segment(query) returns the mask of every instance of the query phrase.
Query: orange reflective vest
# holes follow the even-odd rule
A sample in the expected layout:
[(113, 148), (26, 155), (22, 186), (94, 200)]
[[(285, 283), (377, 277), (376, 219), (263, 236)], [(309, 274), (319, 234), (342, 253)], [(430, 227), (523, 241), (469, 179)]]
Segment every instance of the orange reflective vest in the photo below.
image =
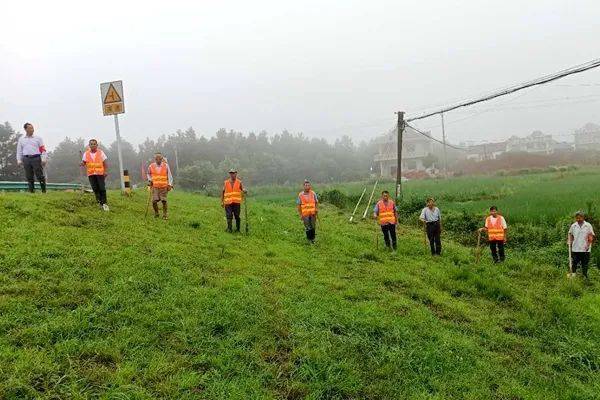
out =
[(380, 225), (393, 224), (397, 224), (395, 210), (395, 205), (393, 200), (388, 200), (386, 204), (383, 200), (379, 200), (377, 204), (378, 210), (378, 221)]
[(98, 175), (104, 175), (105, 171), (104, 165), (103, 158), (104, 153), (98, 148), (94, 154), (88, 149), (85, 153), (84, 157), (85, 161), (85, 165), (87, 170), (87, 176)]
[(300, 204), (302, 217), (306, 217), (316, 215), (316, 204), (317, 202), (315, 193), (311, 190), (307, 193), (303, 191), (299, 193)]
[(169, 186), (168, 175), (168, 164), (163, 161), (160, 166), (155, 162), (152, 163), (149, 168), (150, 174), (150, 179), (154, 188), (165, 188)]
[(488, 236), (488, 240), (493, 241), (505, 241), (505, 231), (502, 225), (502, 217), (498, 214), (494, 223), (492, 225), (491, 216), (486, 217), (485, 226), (487, 229)]
[(240, 180), (236, 178), (232, 185), (231, 179), (224, 180), (224, 195), (223, 199), (225, 205), (234, 204), (242, 204), (242, 191), (241, 187), (242, 185)]

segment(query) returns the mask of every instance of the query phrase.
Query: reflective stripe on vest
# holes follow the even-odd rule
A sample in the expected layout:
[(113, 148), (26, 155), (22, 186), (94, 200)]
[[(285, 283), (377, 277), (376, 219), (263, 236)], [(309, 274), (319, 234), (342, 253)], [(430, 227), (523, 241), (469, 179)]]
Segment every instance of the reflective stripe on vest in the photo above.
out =
[(163, 161), (159, 167), (154, 161), (150, 166), (150, 171), (152, 186), (156, 188), (164, 188), (169, 186), (168, 177), (168, 167), (167, 163)]
[(485, 226), (487, 229), (488, 236), (488, 240), (493, 241), (503, 241), (505, 238), (505, 233), (504, 229), (502, 225), (502, 216), (498, 215), (494, 224), (492, 224), (491, 219), (491, 215), (486, 218)]
[(224, 205), (235, 204), (242, 204), (242, 198), (241, 181), (237, 177), (233, 184), (232, 184), (230, 179), (224, 181)]
[(316, 214), (316, 198), (315, 194), (312, 190), (307, 193), (303, 191), (299, 193), (300, 204), (301, 208), (302, 217), (312, 216)]
[(102, 150), (98, 149), (93, 153), (88, 149), (85, 153), (85, 164), (87, 171), (87, 176), (98, 175), (104, 175), (105, 170), (104, 165), (102, 158), (103, 158), (103, 154)]
[(395, 205), (392, 200), (388, 200), (387, 205), (382, 199), (377, 203), (378, 211), (378, 221), (380, 225), (390, 224), (396, 224)]

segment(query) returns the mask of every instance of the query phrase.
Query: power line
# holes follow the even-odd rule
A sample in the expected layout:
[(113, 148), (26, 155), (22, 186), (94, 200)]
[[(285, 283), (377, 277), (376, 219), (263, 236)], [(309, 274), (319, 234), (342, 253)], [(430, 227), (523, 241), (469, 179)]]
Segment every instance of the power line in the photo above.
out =
[(439, 143), (445, 146), (450, 147), (457, 150), (464, 151), (468, 151), (468, 149), (467, 149), (449, 144), (437, 139), (426, 133), (421, 131), (413, 126), (405, 122), (405, 126), (409, 127), (421, 135), (429, 139)]
[(441, 109), (436, 111), (427, 113), (423, 115), (407, 119), (406, 122), (409, 122), (426, 118), (432, 116), (475, 104), (513, 93), (528, 88), (561, 79), (567, 76), (583, 72), (600, 66), (600, 59), (596, 59), (580, 65), (579, 65), (545, 76), (520, 84), (509, 87), (489, 94), (477, 99), (469, 100), (453, 105)]

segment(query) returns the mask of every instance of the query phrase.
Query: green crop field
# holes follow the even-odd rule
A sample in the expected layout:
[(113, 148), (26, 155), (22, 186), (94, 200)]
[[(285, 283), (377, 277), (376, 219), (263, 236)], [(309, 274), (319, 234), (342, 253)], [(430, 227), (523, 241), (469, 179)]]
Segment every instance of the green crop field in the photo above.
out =
[[(403, 182), (405, 200), (417, 199), (424, 204), (426, 198), (430, 196), (435, 197), (440, 208), (453, 211), (465, 211), (469, 213), (483, 215), (491, 205), (497, 205), (509, 221), (514, 222), (553, 225), (560, 219), (571, 216), (578, 210), (587, 210), (591, 204), (594, 211), (600, 207), (600, 168), (586, 168), (581, 170), (570, 170), (562, 172), (553, 172), (507, 176), (464, 177), (448, 179), (422, 180)], [(326, 185), (326, 189), (337, 188), (357, 199), (364, 187), (368, 187), (366, 196), (371, 192), (373, 182), (336, 185)], [(378, 184), (378, 193), (385, 188), (393, 193), (395, 182), (385, 181)]]
[[(145, 192), (136, 193), (131, 200), (110, 192), (111, 213), (99, 212), (89, 194), (52, 192), (47, 195), (0, 194), (0, 399), (413, 399), (600, 399), (600, 273), (592, 269), (589, 282), (565, 277), (566, 268), (509, 249), (507, 263), (493, 266), (484, 251), (480, 264), (474, 264), (473, 250), (446, 238), (444, 256), (431, 259), (420, 232), (412, 224), (401, 226), (396, 256), (376, 248), (377, 228), (372, 221), (348, 224), (348, 210), (324, 204), (316, 246), (305, 244), (303, 228), (294, 210), (293, 196), (298, 190), (272, 188), (250, 198), (250, 236), (226, 234), (222, 210), (216, 198), (177, 192), (171, 193), (170, 221), (144, 219)], [(544, 212), (560, 216), (584, 205), (588, 197), (594, 197), (598, 176), (580, 171), (562, 176), (549, 174), (536, 176), (421, 182), (407, 183), (407, 194), (437, 194), (443, 207), (466, 207), (474, 212), (489, 204), (489, 199), (444, 199), (443, 194), (503, 194), (493, 200), (514, 219), (543, 207)], [(342, 187), (350, 193), (359, 185)], [(519, 203), (528, 197), (530, 205)]]

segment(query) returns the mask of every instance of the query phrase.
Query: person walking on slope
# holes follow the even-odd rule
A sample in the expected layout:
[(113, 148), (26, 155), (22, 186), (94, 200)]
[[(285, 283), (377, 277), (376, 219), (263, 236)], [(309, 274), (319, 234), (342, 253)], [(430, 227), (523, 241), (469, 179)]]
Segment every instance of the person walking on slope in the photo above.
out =
[(420, 215), (420, 219), (425, 225), (426, 233), (429, 241), (431, 253), (433, 255), (441, 255), (442, 246), (441, 245), (441, 211), (435, 206), (435, 202), (433, 198), (427, 198), (427, 206), (422, 211)]
[(108, 170), (106, 161), (107, 157), (103, 151), (98, 148), (98, 143), (96, 139), (91, 139), (89, 142), (89, 146), (83, 155), (80, 165), (86, 167), (88, 179), (100, 207), (105, 211), (109, 211), (106, 193), (105, 180)]
[(225, 180), (221, 198), (221, 205), (225, 208), (227, 223), (227, 232), (232, 233), (232, 222), (235, 217), (236, 227), (235, 232), (240, 232), (241, 221), (240, 214), (242, 201), (246, 191), (241, 180), (237, 178), (237, 170), (233, 168), (229, 170), (229, 179)]
[(507, 224), (503, 216), (499, 214), (496, 206), (491, 206), (489, 210), (490, 214), (485, 221), (485, 226), (478, 231), (487, 231), (488, 239), (492, 257), (495, 263), (503, 262), (505, 259), (505, 246), (507, 239)]
[(25, 123), (23, 127), (25, 130), (26, 134), (20, 137), (17, 144), (17, 152), (16, 156), (18, 165), (23, 165), (28, 185), (28, 191), (33, 194), (35, 190), (34, 175), (40, 183), (42, 193), (46, 193), (46, 182), (44, 170), (47, 160), (47, 153), (42, 138), (38, 136), (34, 136), (34, 126), (30, 123)]
[(595, 240), (595, 234), (592, 226), (589, 222), (585, 221), (585, 216), (582, 211), (578, 211), (575, 215), (575, 222), (570, 226), (568, 239), (571, 246), (572, 268), (571, 276), (575, 276), (576, 271), (578, 266), (581, 265), (583, 277), (587, 279), (588, 277), (588, 267), (590, 259), (591, 247), (592, 244)]
[(394, 201), (390, 199), (390, 195), (388, 191), (384, 190), (381, 198), (374, 207), (373, 218), (377, 218), (383, 234), (384, 236), (384, 241), (387, 248), (391, 248), (394, 253), (398, 247), (397, 246), (396, 225), (398, 221), (396, 207)]
[(147, 172), (149, 184), (152, 192), (152, 202), (155, 218), (159, 217), (158, 201), (162, 202), (163, 210), (163, 219), (167, 221), (168, 217), (167, 194), (173, 187), (173, 179), (170, 168), (160, 151), (155, 154), (155, 160), (148, 168), (148, 172)]
[(318, 212), (318, 206), (319, 202), (317, 194), (312, 189), (311, 184), (308, 180), (304, 180), (304, 189), (298, 195), (296, 202), (298, 211), (300, 218), (303, 222), (305, 228), (306, 236), (310, 243), (314, 243), (316, 236), (316, 223)]

